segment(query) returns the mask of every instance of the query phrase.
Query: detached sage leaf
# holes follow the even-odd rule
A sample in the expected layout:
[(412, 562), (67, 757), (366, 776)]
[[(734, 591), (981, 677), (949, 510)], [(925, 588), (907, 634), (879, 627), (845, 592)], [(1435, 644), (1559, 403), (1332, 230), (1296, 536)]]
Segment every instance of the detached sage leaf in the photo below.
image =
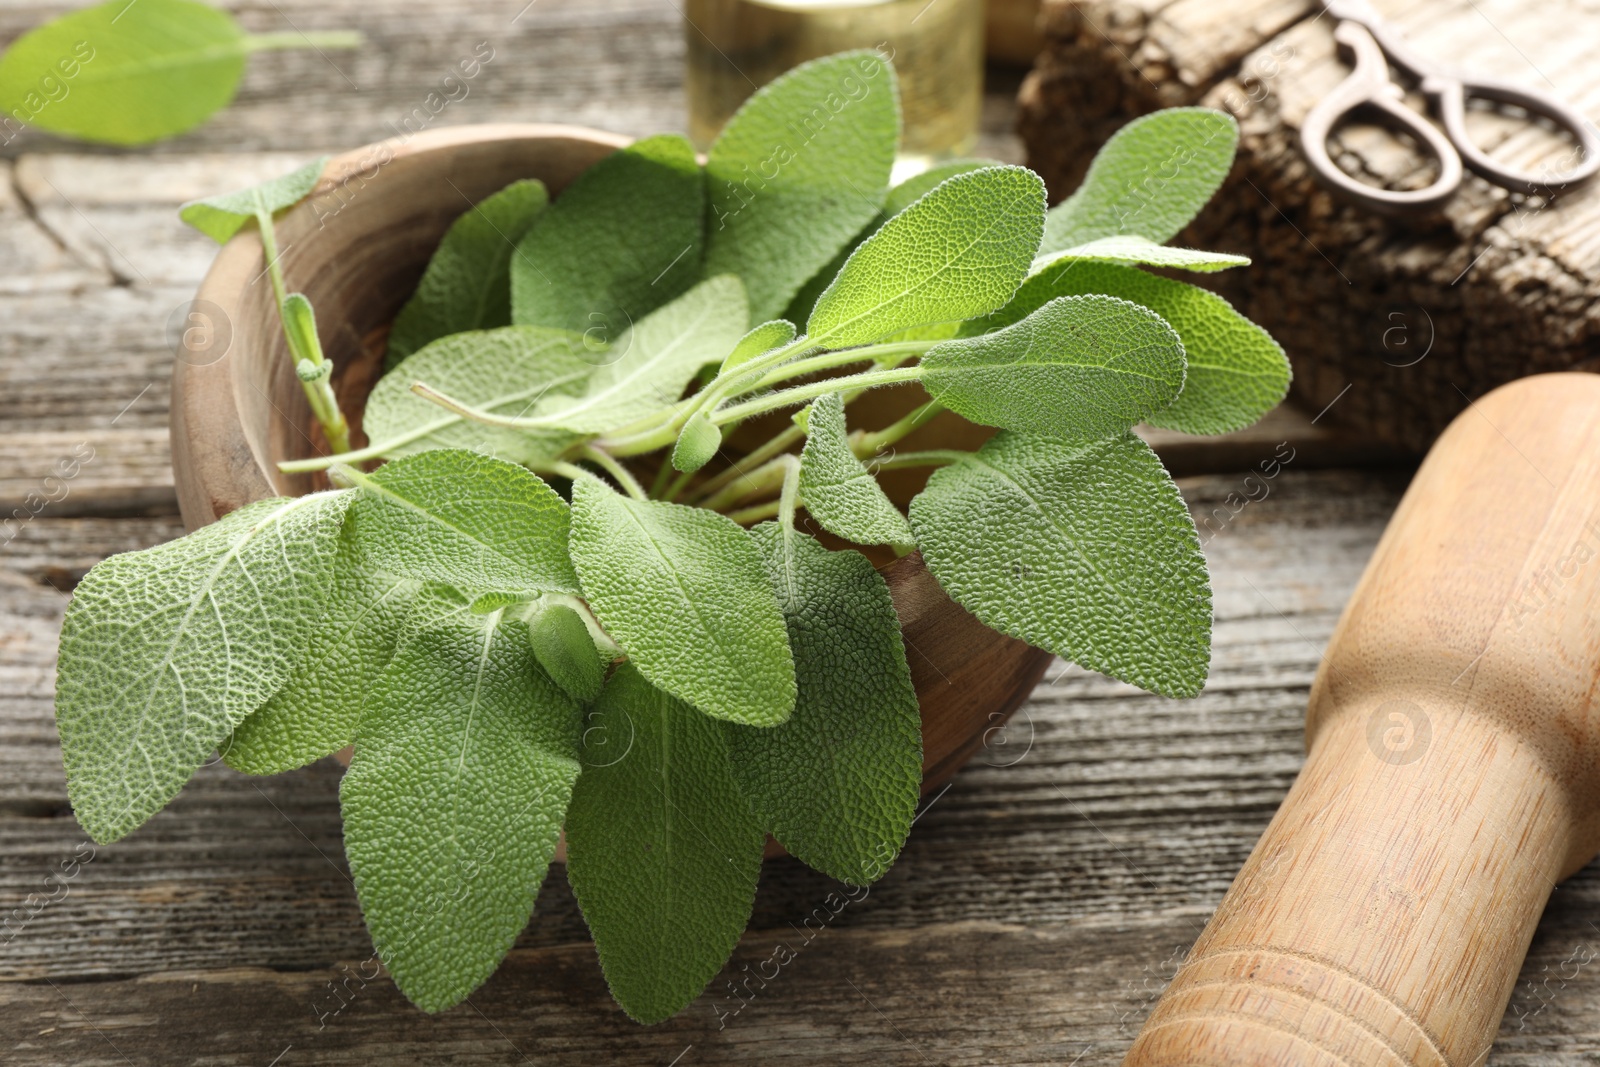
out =
[(1053, 299), (1012, 325), (988, 334), (943, 342), (924, 354), (922, 382), (932, 397), (973, 422), (1061, 440), (1086, 440), (1120, 432), (1168, 405), (1184, 386), (1185, 352), (1176, 332), (1157, 314), (1133, 302), (1096, 295)]
[(566, 502), (533, 473), (522, 467), (465, 450), (441, 449), (390, 462), (370, 475), (353, 475), (362, 490), (351, 508), (351, 526), (365, 564), (386, 573), (450, 583), (464, 590), (519, 593), (548, 592), (578, 593), (578, 584), (567, 551), (569, 512)]
[(1218, 434), (1242, 429), (1252, 424), (1284, 398), (1290, 381), (1290, 367), (1281, 347), (1266, 332), (1234, 310), (1226, 300), (1209, 291), (1132, 268), (1106, 263), (1077, 263), (1067, 267), (1048, 270), (1027, 280), (1007, 306), (987, 317), (968, 322), (963, 329), (977, 335), (1018, 321), (1049, 301), (1067, 295), (1106, 294), (1135, 302), (1157, 313), (1176, 331), (1184, 347), (1187, 370), (1182, 391), (1166, 408), (1144, 417), (1148, 424), (1194, 434)]
[(794, 668), (782, 619), (759, 555), (746, 530), (718, 512), (660, 501), (637, 501), (621, 496), (593, 478), (574, 481), (571, 552), (590, 610), (646, 678), (660, 688), (715, 718), (769, 726), (788, 719), (795, 700)]
[(1031, 271), (1038, 273), (1054, 266), (1067, 271), (1080, 261), (1105, 261), (1173, 268), (1205, 273), (1249, 265), (1250, 258), (1232, 254), (1161, 245), (1135, 235), (1124, 235), (1104, 238), (1058, 252), (1041, 254), (1035, 260)]
[(1192, 520), (1174, 484), (1152, 451), (1131, 433), (1077, 447), (1003, 431), (966, 459), (936, 472), (911, 507), (911, 522), (928, 567), (949, 595), (990, 627), (1093, 669), (1168, 696), (1194, 696), (1204, 683), (1209, 663), (1211, 606), (1208, 575)]
[(691, 144), (679, 135), (659, 135), (639, 140), (586, 168), (533, 223), (519, 243), (510, 265), (513, 323), (562, 328), (610, 342), (640, 318), (686, 291), (700, 275), (706, 187)]
[(339, 789), (346, 851), (366, 922), (380, 956), (402, 992), (424, 1011), (440, 1011), (461, 1001), (493, 972), (527, 922), (550, 862), (578, 773), (578, 707), (538, 668), (523, 625), (498, 613), (480, 617), (460, 610), (409, 636), (370, 693), (351, 765)]
[(510, 326), (510, 262), (517, 244), (549, 201), (546, 190), (540, 181), (528, 179), (513, 183), (473, 205), (451, 225), (429, 263), (412, 297), (396, 316), (389, 335), (385, 366), (388, 370), (433, 340), (465, 331)]
[(337, 492), (255, 502), (186, 537), (150, 549), (113, 556), (94, 567), (77, 587), (63, 623), (58, 669), (56, 712), (71, 801), (80, 824), (97, 842), (110, 842), (127, 834), (164, 806), (229, 733), (282, 686), (318, 635), (350, 493)]
[(198, 126), (232, 99), (251, 49), (249, 38), (226, 12), (193, 0), (112, 0), (58, 18), (19, 37), (0, 59), (0, 106), (5, 114), (53, 132), (110, 144), (139, 145), (174, 135)]
[(497, 415), (521, 418), (542, 400), (579, 395), (586, 387), (600, 354), (588, 348), (578, 334), (538, 327), (517, 326), (452, 335), (429, 343), (379, 380), (369, 396), (362, 423), (368, 439), (388, 457), (395, 458), (438, 448), (472, 449), (520, 464), (553, 461), (577, 436), (562, 429), (516, 429), (488, 426), (453, 413), (410, 391), (420, 381), (471, 407)]
[(752, 95), (726, 125), (708, 154), (706, 168), (710, 208), (705, 273), (731, 272), (740, 276), (749, 292), (752, 317), (757, 321), (779, 317), (799, 288), (880, 212), (899, 134), (898, 93), (892, 67), (873, 52), (855, 51), (825, 57), (797, 66)]
[(246, 189), (189, 202), (181, 206), (179, 213), (183, 221), (221, 244), (226, 242), (247, 222), (255, 218), (258, 210), (273, 214), (293, 205), (309, 194), (319, 179), (329, 157), (323, 156), (290, 173)]
[(846, 428), (843, 397), (835, 392), (813, 401), (806, 420), (807, 439), (802, 452), (799, 487), (806, 511), (826, 530), (855, 543), (907, 545), (914, 543), (910, 526), (852, 450)]
[(889, 587), (867, 559), (855, 550), (829, 551), (813, 538), (775, 523), (764, 523), (750, 531), (764, 558), (787, 625), (796, 664), (799, 695), (790, 721), (770, 729), (725, 725), (735, 774), (764, 827), (797, 858), (829, 876), (860, 886), (874, 881), (887, 869), (906, 839), (919, 800), (922, 777), (921, 720)]
[(1044, 212), (1044, 186), (1039, 176), (1022, 167), (991, 167), (951, 177), (886, 223), (856, 249), (815, 305), (806, 332), (819, 345), (836, 348), (865, 344), (912, 327), (979, 316), (1005, 304), (1026, 274), (1039, 242)]
[(303, 766), (349, 745), (355, 739), (363, 703), (391, 657), (422, 584), (415, 580), (383, 575), (363, 565), (348, 524), (343, 532), (331, 582), (326, 595), (327, 612), (316, 625), (315, 634), (288, 679), (265, 704), (237, 726), (222, 747), (223, 760), (231, 768), (255, 775), (273, 774)]
[(617, 357), (596, 369), (582, 398), (549, 398), (540, 404), (534, 414), (573, 432), (594, 433), (614, 429), (654, 413), (677, 400), (704, 365), (718, 363), (739, 341), (749, 324), (743, 285), (733, 275), (722, 275), (706, 281), (639, 321), (616, 345)]
[(750, 918), (765, 839), (736, 783), (718, 724), (651, 685), (631, 662), (619, 665), (586, 721), (584, 764), (567, 817), (568, 877), (595, 942), (603, 972), (614, 998), (633, 1019), (645, 1023), (663, 1022), (693, 1000), (727, 960)]
[(1107, 237), (1133, 233), (1159, 244), (1169, 240), (1187, 225), (1217, 190), (1232, 165), (1238, 138), (1238, 123), (1224, 112), (1196, 107), (1161, 110), (1135, 120), (1122, 127), (1098, 152), (1079, 189), (1049, 212), (1040, 253), (1057, 252)]

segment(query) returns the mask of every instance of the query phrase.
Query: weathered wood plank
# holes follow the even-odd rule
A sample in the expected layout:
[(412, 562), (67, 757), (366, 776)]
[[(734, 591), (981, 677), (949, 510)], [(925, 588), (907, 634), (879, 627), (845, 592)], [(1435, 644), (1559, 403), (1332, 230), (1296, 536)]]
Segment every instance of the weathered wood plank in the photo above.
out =
[(177, 506), (172, 478), (169, 435), (162, 429), (131, 430), (107, 429), (83, 433), (59, 431), (0, 435), (0, 517), (0, 544), (7, 543), (18, 523), (46, 514), (55, 517), (131, 514), (174, 514)]
[[(1232, 111), (1242, 123), (1241, 156), (1231, 179), (1182, 240), (1252, 255), (1254, 267), (1208, 280), (1283, 342), (1296, 366), (1295, 394), (1313, 411), (1350, 389), (1329, 420), (1420, 451), (1466, 403), (1498, 384), (1527, 373), (1591, 366), (1600, 319), (1593, 310), (1600, 283), (1600, 187), (1590, 186), (1548, 205), (1470, 177), (1440, 216), (1405, 223), (1385, 220), (1336, 200), (1313, 182), (1298, 145), (1298, 128), (1310, 106), (1348, 74), (1319, 5), (1305, 0), (1253, 0), (1222, 6), (1199, 0), (1048, 0), (1043, 11), (1049, 45), (1022, 92), (1018, 125), (1035, 166), (1058, 198), (1076, 186), (1095, 148), (1127, 119), (1162, 106), (1199, 103)], [(1583, 4), (1430, 0), (1412, 5), (1377, 4), (1423, 56), (1559, 94), (1590, 115), (1600, 110), (1600, 80), (1582, 45), (1600, 31), (1600, 15)], [(1339, 135), (1335, 157), (1379, 184), (1413, 188), (1430, 181), (1428, 164), (1388, 134), (1356, 124)], [(1562, 169), (1563, 139), (1507, 116), (1474, 109), (1468, 121), (1477, 142), (1503, 162), (1527, 170)]]

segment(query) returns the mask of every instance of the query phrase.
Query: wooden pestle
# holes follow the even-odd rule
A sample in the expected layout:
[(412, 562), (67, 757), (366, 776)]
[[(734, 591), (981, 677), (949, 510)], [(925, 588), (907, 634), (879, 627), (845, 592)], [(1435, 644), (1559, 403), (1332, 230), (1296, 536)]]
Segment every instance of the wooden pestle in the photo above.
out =
[(1307, 718), (1308, 762), (1129, 1052), (1124, 1067), (1372, 1067), (1480, 1065), (1485, 1061), (1552, 886), (1600, 852), (1600, 376), (1569, 373), (1529, 377), (1492, 392), (1458, 416), (1429, 453), (1382, 538), (1333, 635), (1311, 692)]

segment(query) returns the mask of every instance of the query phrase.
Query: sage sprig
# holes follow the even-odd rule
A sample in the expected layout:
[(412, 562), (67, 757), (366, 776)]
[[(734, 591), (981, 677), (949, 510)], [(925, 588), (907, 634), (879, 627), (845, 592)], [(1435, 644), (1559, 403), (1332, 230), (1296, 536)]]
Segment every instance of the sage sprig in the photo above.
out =
[[(749, 917), (766, 833), (817, 870), (858, 885), (878, 879), (905, 843), (918, 801), (922, 758), (917, 701), (889, 588), (864, 553), (813, 538), (799, 518), (888, 558), (918, 549), (946, 592), (991, 627), (1160, 694), (1194, 695), (1209, 669), (1211, 593), (1195, 530), (1168, 472), (1130, 428), (1141, 421), (1209, 434), (1243, 427), (1279, 401), (1289, 380), (1281, 349), (1216, 295), (1140, 268), (1224, 269), (1241, 259), (1166, 246), (1226, 174), (1236, 134), (1227, 116), (1191, 108), (1151, 115), (1112, 140), (1075, 196), (1047, 213), (1042, 182), (1025, 168), (962, 160), (888, 188), (899, 114), (893, 70), (876, 54), (855, 51), (806, 64), (751, 97), (700, 166), (680, 138), (652, 137), (601, 161), (549, 205), (537, 183), (520, 182), (469, 211), (449, 232), (394, 329), (390, 366), (364, 409), (368, 448), (282, 465), (293, 472), (329, 468), (337, 491), (255, 504), (168, 546), (106, 560), (81, 585), (63, 631), (58, 711), (74, 808), (96, 840), (115, 840), (157, 811), (216, 746), (230, 765), (256, 774), (286, 769), (355, 743), (341, 795), (351, 869), (373, 939), (401, 990), (428, 1011), (452, 1006), (490, 975), (525, 922), (564, 826), (570, 878), (616, 1000), (640, 1021), (665, 1020), (693, 999), (726, 961)], [(214, 237), (252, 218), (264, 233), (302, 178), (184, 209)], [(902, 450), (902, 441), (946, 412), (997, 431), (977, 450)], [(851, 425), (851, 401), (879, 387), (922, 390), (908, 414), (883, 426)], [(878, 484), (883, 470), (933, 469), (907, 514)], [(314, 347), (309, 311), (284, 294), (285, 325), (296, 353)]]

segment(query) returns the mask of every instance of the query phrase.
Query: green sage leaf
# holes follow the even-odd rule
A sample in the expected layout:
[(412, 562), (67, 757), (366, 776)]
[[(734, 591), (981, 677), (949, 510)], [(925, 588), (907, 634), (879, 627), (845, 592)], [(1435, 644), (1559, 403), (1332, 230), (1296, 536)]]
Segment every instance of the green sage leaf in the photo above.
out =
[(663, 1022), (693, 1000), (727, 960), (750, 918), (765, 839), (736, 783), (718, 724), (653, 686), (631, 662), (618, 666), (586, 720), (584, 764), (567, 817), (568, 877), (595, 942), (603, 971), (614, 998), (633, 1019), (646, 1023)]
[(856, 249), (817, 302), (808, 324), (808, 335), (819, 345), (834, 348), (865, 344), (908, 328), (982, 315), (1004, 304), (1025, 276), (1039, 242), (1044, 210), (1044, 186), (1039, 176), (1022, 167), (991, 167), (951, 177), (886, 223)]
[(571, 551), (586, 600), (597, 619), (651, 683), (713, 717), (758, 725), (773, 725), (788, 718), (795, 700), (794, 668), (783, 621), (758, 553), (747, 532), (725, 516), (703, 508), (622, 497), (594, 478), (574, 481)]
[(794, 296), (784, 313), (784, 317), (795, 322), (807, 321), (818, 299), (835, 277), (855, 248), (879, 229), (890, 218), (899, 213), (949, 177), (986, 167), (1003, 166), (999, 161), (980, 159), (958, 159), (936, 165), (896, 185), (889, 190), (881, 211), (822, 268), (813, 275)]
[(800, 287), (877, 215), (882, 205), (899, 134), (898, 92), (892, 67), (872, 52), (854, 50), (800, 64), (752, 95), (729, 121), (708, 153), (706, 168), (710, 210), (705, 269), (707, 275), (728, 272), (740, 275), (749, 293), (752, 318), (759, 320), (778, 318)]
[(853, 451), (847, 434), (843, 397), (835, 392), (819, 398), (811, 404), (805, 423), (807, 438), (801, 456), (799, 491), (807, 511), (825, 530), (858, 544), (912, 545), (913, 535), (906, 518), (891, 501)]
[(149, 549), (112, 556), (94, 567), (77, 587), (62, 626), (55, 708), (71, 801), (80, 824), (97, 842), (111, 842), (133, 830), (167, 803), (221, 742), (286, 682), (316, 637), (332, 578), (341, 525), (353, 494), (339, 492), (255, 502), (186, 537)]
[(385, 573), (449, 583), (464, 590), (519, 593), (560, 592), (576, 594), (579, 586), (567, 552), (569, 506), (536, 475), (522, 467), (466, 450), (440, 449), (393, 461), (368, 476), (350, 473), (362, 491), (351, 507), (350, 522), (365, 564)]
[(854, 550), (829, 551), (807, 534), (766, 522), (750, 531), (762, 553), (786, 621), (796, 664), (798, 698), (790, 721), (770, 729), (725, 724), (735, 775), (763, 825), (790, 853), (824, 874), (860, 886), (876, 880), (887, 868), (905, 842), (919, 800), (922, 777), (921, 721), (894, 606), (887, 584), (869, 560)]
[(529, 227), (510, 263), (512, 322), (567, 329), (597, 341), (612, 342), (634, 322), (688, 290), (700, 274), (704, 227), (705, 183), (691, 144), (679, 135), (659, 135), (639, 140), (588, 167)]
[(385, 368), (390, 370), (406, 357), (435, 339), (466, 331), (510, 326), (510, 262), (519, 241), (547, 205), (548, 197), (543, 183), (527, 178), (511, 184), (475, 204), (453, 222), (430, 261), (412, 297), (398, 313), (389, 334)]
[(705, 365), (719, 363), (738, 343), (749, 325), (743, 285), (733, 275), (722, 275), (700, 283), (684, 295), (640, 320), (615, 346), (613, 360), (595, 369), (584, 395), (578, 398), (552, 397), (539, 404), (534, 415), (573, 432), (596, 433), (618, 428), (650, 415), (675, 402)]
[(1098, 295), (1055, 298), (1015, 323), (991, 333), (942, 342), (924, 354), (922, 383), (934, 398), (973, 422), (1061, 440), (1086, 440), (1120, 432), (1168, 405), (1184, 386), (1185, 352), (1177, 335), (1159, 315), (1131, 301)]
[(1182, 390), (1168, 406), (1144, 418), (1152, 425), (1194, 434), (1218, 434), (1246, 428), (1283, 400), (1292, 372), (1282, 348), (1262, 329), (1238, 313), (1226, 300), (1207, 290), (1131, 268), (1108, 263), (1078, 263), (1066, 268), (1048, 270), (1027, 280), (1010, 303), (992, 315), (968, 322), (963, 329), (977, 335), (1016, 322), (1051, 300), (1068, 295), (1105, 294), (1138, 303), (1158, 314), (1176, 331), (1184, 347), (1187, 371)]
[[(290, 173), (246, 189), (188, 202), (180, 207), (179, 215), (183, 221), (221, 244), (226, 242), (247, 222), (255, 218), (258, 211), (275, 214), (297, 203), (309, 194), (319, 179), (329, 157), (324, 156), (310, 162)], [(118, 7), (127, 7), (125, 0), (113, 0)], [(0, 69), (6, 60), (0, 59)]]
[(682, 472), (698, 471), (713, 458), (720, 447), (722, 439), (721, 430), (703, 413), (697, 413), (684, 424), (671, 454), (671, 462), (674, 468)]
[(392, 655), (423, 583), (378, 573), (363, 565), (349, 524), (344, 528), (323, 615), (307, 648), (287, 680), (265, 704), (238, 724), (222, 747), (223, 762), (236, 770), (257, 775), (273, 774), (303, 766), (349, 745), (355, 738), (364, 701)]
[(612, 657), (598, 648), (586, 622), (573, 607), (558, 602), (544, 605), (529, 623), (530, 642), (539, 664), (560, 687), (579, 702), (588, 703), (597, 697), (604, 683), (605, 671)]
[(1159, 244), (1169, 240), (1187, 225), (1215, 192), (1231, 168), (1238, 139), (1238, 125), (1230, 115), (1204, 107), (1169, 108), (1138, 118), (1121, 128), (1098, 152), (1078, 190), (1048, 213), (1040, 253), (1058, 252), (1107, 237), (1132, 233)]
[(724, 360), (720, 369), (725, 372), (771, 350), (788, 344), (794, 340), (797, 332), (794, 323), (783, 319), (763, 323), (751, 329), (736, 345)]
[(1084, 261), (1105, 261), (1173, 268), (1205, 273), (1249, 265), (1250, 259), (1244, 256), (1161, 245), (1136, 235), (1122, 235), (1103, 238), (1055, 253), (1044, 253), (1035, 259), (1031, 271), (1036, 274), (1054, 266), (1070, 270), (1073, 263)]
[(194, 0), (110, 0), (57, 18), (17, 38), (0, 59), (0, 107), (8, 115), (50, 131), (92, 141), (122, 145), (145, 144), (195, 128), (233, 99), (251, 48), (249, 38), (226, 12)]
[(457, 1004), (493, 972), (527, 922), (553, 854), (580, 766), (576, 757), (580, 721), (576, 705), (538, 668), (523, 625), (498, 613), (481, 617), (459, 610), (408, 636), (370, 693), (351, 764), (339, 790), (346, 851), (367, 926), (384, 964), (405, 996), (428, 1012)]
[(429, 343), (379, 380), (369, 396), (361, 424), (368, 438), (390, 459), (439, 448), (471, 449), (514, 462), (534, 464), (553, 460), (578, 437), (562, 429), (515, 429), (489, 426), (459, 416), (410, 391), (413, 384), (420, 381), (476, 409), (507, 417), (524, 417), (543, 399), (581, 395), (602, 354), (586, 347), (580, 335), (538, 327), (517, 326), (452, 335)]
[(1169, 696), (1194, 696), (1204, 684), (1209, 662), (1211, 605), (1208, 575), (1192, 521), (1178, 491), (1154, 453), (1133, 434), (1076, 446), (1002, 431), (966, 459), (936, 472), (911, 507), (910, 519), (927, 566), (950, 596), (989, 626), (1090, 668)]

